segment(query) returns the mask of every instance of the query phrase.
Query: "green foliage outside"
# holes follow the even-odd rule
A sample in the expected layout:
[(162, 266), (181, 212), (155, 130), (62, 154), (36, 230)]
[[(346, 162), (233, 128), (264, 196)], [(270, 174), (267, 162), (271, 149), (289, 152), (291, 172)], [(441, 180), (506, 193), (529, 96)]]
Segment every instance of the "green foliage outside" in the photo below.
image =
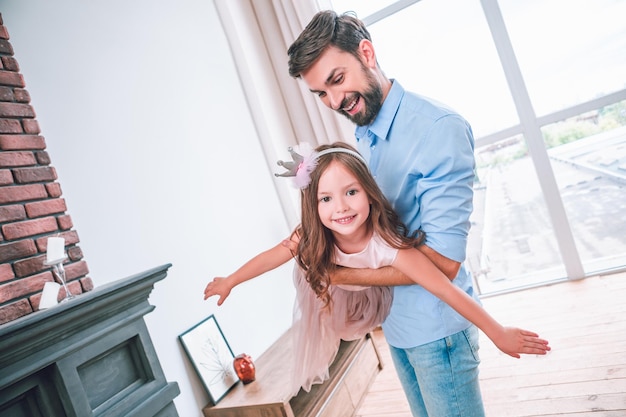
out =
[[(543, 127), (542, 131), (545, 145), (547, 149), (562, 145), (600, 133), (618, 128), (626, 125), (626, 100), (595, 111), (584, 114), (568, 120)], [(477, 167), (482, 168), (498, 165), (528, 156), (528, 150), (522, 135), (490, 146), (477, 152)]]
[(565, 144), (596, 134), (614, 129), (626, 125), (626, 101), (622, 101), (588, 114), (582, 115), (576, 118), (548, 126), (542, 129), (547, 149)]

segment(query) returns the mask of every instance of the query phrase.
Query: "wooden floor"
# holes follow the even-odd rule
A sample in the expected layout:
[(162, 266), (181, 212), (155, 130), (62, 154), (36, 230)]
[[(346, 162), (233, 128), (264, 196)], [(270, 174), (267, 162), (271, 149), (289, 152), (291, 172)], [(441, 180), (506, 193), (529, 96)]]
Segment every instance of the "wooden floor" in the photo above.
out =
[[(535, 331), (550, 341), (552, 350), (547, 356), (523, 356), (518, 360), (502, 354), (481, 332), (480, 367), (481, 388), (487, 417), (567, 416), (584, 417), (609, 417), (626, 416), (626, 272), (602, 277), (593, 277), (573, 282), (562, 283), (483, 299), (483, 306), (501, 323)], [(384, 362), (384, 368), (378, 375), (356, 415), (360, 417), (410, 417), (409, 409), (389, 355), (388, 348), (381, 331), (377, 330), (374, 335)]]

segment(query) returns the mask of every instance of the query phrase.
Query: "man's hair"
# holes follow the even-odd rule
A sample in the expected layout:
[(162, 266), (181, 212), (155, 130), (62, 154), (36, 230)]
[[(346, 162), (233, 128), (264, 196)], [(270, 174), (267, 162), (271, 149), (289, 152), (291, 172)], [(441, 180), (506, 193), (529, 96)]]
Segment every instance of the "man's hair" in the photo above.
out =
[(371, 41), (371, 37), (363, 22), (349, 12), (339, 15), (331, 10), (325, 10), (317, 13), (298, 37), (288, 49), (289, 63), (289, 72), (291, 76), (297, 78), (318, 59), (327, 47), (333, 46), (343, 51), (350, 53), (359, 59), (359, 44), (364, 39)]

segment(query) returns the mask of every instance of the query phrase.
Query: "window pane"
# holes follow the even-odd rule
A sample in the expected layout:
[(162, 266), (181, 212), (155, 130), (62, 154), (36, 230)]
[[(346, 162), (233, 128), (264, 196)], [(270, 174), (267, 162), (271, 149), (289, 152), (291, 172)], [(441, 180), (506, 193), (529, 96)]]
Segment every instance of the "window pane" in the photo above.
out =
[(626, 102), (621, 102), (591, 113), (545, 127), (543, 133), (555, 176), (586, 275), (626, 265), (626, 225), (624, 221), (626, 210)]
[(536, 113), (540, 116), (626, 88), (626, 1), (620, 0), (500, 0), (501, 10)]
[(522, 137), (514, 137), (476, 150), (477, 175), (478, 179), (475, 185), (474, 210), (471, 220), (472, 224), (468, 244), (467, 262), (479, 287), (479, 291), (483, 294), (536, 284), (546, 281), (564, 279), (566, 275), (544, 198), (533, 165)]
[(408, 90), (433, 98), (450, 106), (462, 114), (472, 124), (476, 138), (518, 124), (519, 121), (479, 0), (422, 0), (393, 15), (369, 26), (380, 65), (387, 76), (397, 79)]

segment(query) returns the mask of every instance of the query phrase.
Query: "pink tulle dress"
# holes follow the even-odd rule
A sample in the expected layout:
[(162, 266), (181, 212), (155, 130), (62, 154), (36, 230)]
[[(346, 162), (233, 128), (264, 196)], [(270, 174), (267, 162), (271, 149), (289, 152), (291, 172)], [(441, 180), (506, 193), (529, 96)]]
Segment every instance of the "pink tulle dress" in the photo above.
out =
[[(329, 290), (332, 298), (330, 309), (324, 308), (323, 303), (312, 290), (306, 280), (303, 272), (297, 265), (294, 269), (294, 282), (296, 289), (296, 299), (294, 309), (292, 335), (295, 362), (292, 376), (293, 386), (292, 395), (296, 395), (301, 388), (308, 392), (313, 384), (323, 383), (329, 376), (329, 366), (337, 354), (341, 339), (348, 341), (360, 338), (383, 322), (389, 312), (392, 300), (392, 289), (388, 287), (367, 287), (343, 285), (332, 286)], [(390, 247), (379, 235), (374, 235), (365, 249), (361, 252), (347, 255), (336, 248), (337, 265), (356, 268), (376, 268), (392, 264), (399, 250)]]

